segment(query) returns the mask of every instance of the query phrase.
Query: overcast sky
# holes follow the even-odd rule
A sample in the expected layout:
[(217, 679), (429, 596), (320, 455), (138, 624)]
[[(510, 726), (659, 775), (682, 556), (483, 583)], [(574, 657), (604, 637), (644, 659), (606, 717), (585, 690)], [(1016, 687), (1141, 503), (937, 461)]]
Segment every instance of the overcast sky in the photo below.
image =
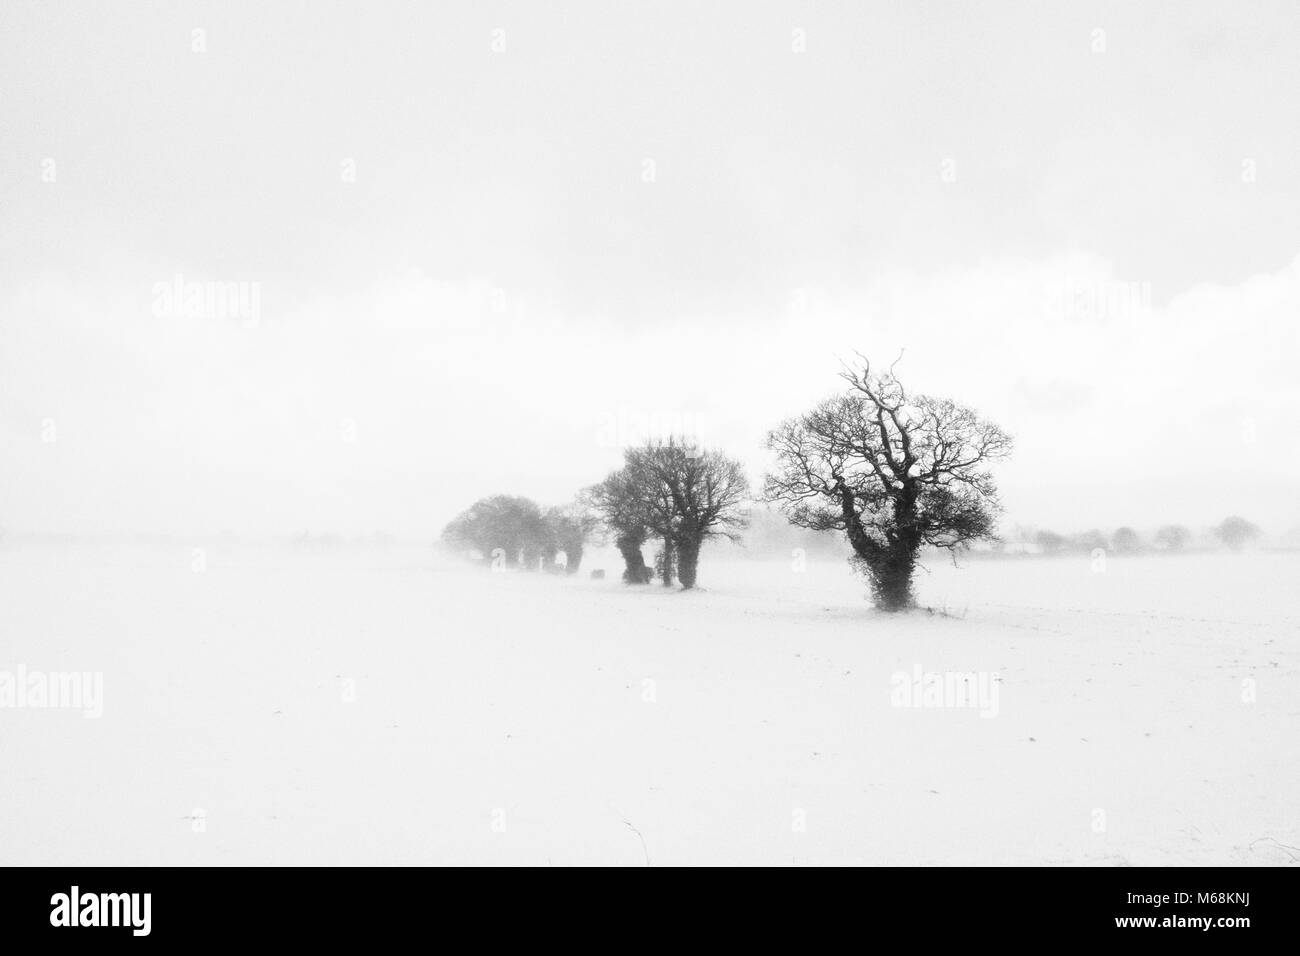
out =
[[(0, 25), (0, 525), (27, 532), (386, 532), (427, 537), (479, 495), (507, 491), (559, 503), (618, 464), (622, 443), (685, 428), (743, 458), (759, 484), (764, 430), (834, 390), (839, 362), (857, 351), (898, 366), (909, 386), (973, 404), (1016, 435), (1017, 453), (999, 472), (1009, 521), (1076, 530), (1179, 521), (1202, 526), (1239, 511), (1276, 533), (1300, 525), (1300, 377), (1300, 4), (1278, 3), (299, 3), (34, 4), (8, 1)], [(188, 308), (168, 291), (181, 283), (244, 283), (246, 313)]]

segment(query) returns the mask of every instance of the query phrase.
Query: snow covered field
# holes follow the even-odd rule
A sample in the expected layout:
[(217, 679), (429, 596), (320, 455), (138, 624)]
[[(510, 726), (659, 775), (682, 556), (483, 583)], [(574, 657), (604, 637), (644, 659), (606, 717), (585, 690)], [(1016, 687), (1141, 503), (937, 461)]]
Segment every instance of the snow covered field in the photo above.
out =
[[(746, 561), (727, 549), (704, 556), (700, 593), (624, 588), (611, 554), (594, 553), (576, 578), (481, 571), (402, 547), (310, 552), (274, 547), (66, 547), (11, 544), (0, 551), (0, 672), (103, 672), (103, 717), (35, 706), (0, 709), (0, 860), (7, 864), (1101, 864), (1286, 864), (1300, 861), (1300, 554), (1111, 559), (1097, 572), (1087, 557), (934, 563), (920, 581), (922, 601), (949, 613), (878, 616), (843, 562)], [(972, 672), (994, 696), (978, 706), (899, 706), (898, 673)]]

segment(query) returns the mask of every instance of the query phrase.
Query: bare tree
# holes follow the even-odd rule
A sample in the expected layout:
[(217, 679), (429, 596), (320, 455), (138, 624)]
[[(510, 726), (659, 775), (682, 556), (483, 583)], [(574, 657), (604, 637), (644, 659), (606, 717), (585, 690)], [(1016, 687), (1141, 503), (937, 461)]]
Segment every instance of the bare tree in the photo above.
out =
[(661, 479), (661, 474), (672, 469), (667, 459), (681, 450), (670, 438), (668, 447), (673, 451), (666, 450), (662, 443), (651, 442), (640, 449), (626, 449), (624, 473), (631, 493), (637, 501), (648, 531), (662, 543), (655, 557), (654, 572), (658, 574), (663, 587), (672, 587), (677, 574), (677, 549), (675, 537), (678, 520), (677, 511), (669, 485)]
[(520, 568), (530, 571), (548, 570), (554, 566), (559, 549), (553, 530), (546, 521), (544, 515), (540, 513), (528, 523)]
[(645, 504), (624, 469), (612, 473), (601, 482), (585, 491), (582, 497), (600, 517), (612, 536), (625, 564), (622, 580), (629, 584), (644, 584), (650, 581), (653, 572), (645, 563), (642, 548), (650, 534)]
[(892, 612), (913, 605), (912, 579), (918, 552), (923, 545), (952, 550), (972, 541), (992, 537), (999, 508), (995, 485), (987, 465), (1010, 454), (1012, 441), (999, 427), (980, 418), (975, 411), (950, 400), (921, 395), (909, 396), (892, 371), (874, 375), (867, 360), (859, 356), (862, 367), (841, 372), (848, 391), (823, 401), (807, 414), (788, 420), (768, 434), (768, 447), (777, 454), (777, 467), (765, 480), (765, 498), (782, 505), (793, 524), (813, 529), (845, 531), (857, 564), (867, 575), (878, 607)]
[(1069, 549), (1077, 552), (1090, 553), (1100, 550), (1104, 551), (1108, 549), (1110, 544), (1105, 534), (1098, 529), (1092, 529), (1087, 531), (1072, 534), (1066, 539), (1066, 544)]
[(744, 505), (749, 497), (748, 481), (739, 462), (717, 451), (702, 449), (689, 442), (674, 438), (627, 450), (625, 470), (646, 506), (649, 527), (665, 542), (665, 579), (670, 574), (669, 559), (675, 559), (677, 577), (683, 589), (690, 589), (696, 586), (700, 550), (707, 537), (723, 536), (735, 541), (749, 519)]
[(1050, 530), (1044, 529), (1038, 531), (1034, 537), (1034, 541), (1038, 546), (1041, 553), (1051, 555), (1058, 554), (1064, 550), (1067, 544), (1065, 536)]
[(482, 560), (490, 560), (494, 551), (500, 550), (508, 567), (519, 567), (522, 552), (524, 566), (535, 569), (546, 553), (554, 554), (554, 547), (537, 504), (527, 498), (504, 495), (497, 495), (480, 500), (448, 524), (442, 534), (443, 540), (453, 546), (476, 551)]
[(1155, 542), (1161, 547), (1168, 551), (1174, 552), (1183, 550), (1192, 535), (1189, 529), (1181, 525), (1165, 525), (1158, 529), (1155, 536)]
[(1135, 529), (1126, 526), (1115, 530), (1111, 540), (1112, 547), (1117, 553), (1128, 554), (1137, 553), (1143, 549), (1143, 543)]
[(576, 502), (568, 505), (551, 507), (545, 511), (543, 517), (549, 532), (549, 537), (557, 551), (565, 554), (565, 572), (572, 575), (579, 570), (583, 557), (585, 544), (598, 524), (598, 519), (582, 503)]
[(1215, 529), (1215, 535), (1232, 550), (1236, 551), (1241, 550), (1244, 545), (1260, 537), (1260, 529), (1255, 525), (1242, 517), (1234, 515), (1224, 519)]

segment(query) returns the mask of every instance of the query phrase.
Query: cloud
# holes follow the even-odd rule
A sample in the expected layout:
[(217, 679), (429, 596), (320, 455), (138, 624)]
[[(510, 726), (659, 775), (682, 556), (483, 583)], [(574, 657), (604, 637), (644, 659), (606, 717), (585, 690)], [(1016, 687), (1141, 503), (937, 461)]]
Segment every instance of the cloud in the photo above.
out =
[[(255, 328), (228, 317), (152, 314), (146, 281), (93, 296), (61, 277), (46, 277), (11, 294), (0, 331), (0, 429), (4, 435), (3, 522), (13, 527), (67, 531), (237, 531), (285, 533), (302, 528), (430, 534), (453, 512), (482, 494), (510, 490), (558, 502), (617, 464), (622, 443), (666, 430), (690, 430), (744, 458), (756, 481), (767, 459), (761, 443), (766, 429), (837, 388), (838, 363), (858, 350), (883, 363), (906, 351), (898, 370), (913, 389), (951, 396), (976, 406), (1017, 435), (1017, 455), (1001, 471), (1012, 518), (1064, 526), (1210, 521), (1243, 508), (1265, 525), (1300, 521), (1291, 493), (1300, 470), (1300, 453), (1286, 442), (1300, 411), (1293, 318), (1300, 303), (1300, 262), (1236, 285), (1202, 285), (1154, 307), (1098, 257), (1076, 256), (1044, 261), (1000, 261), (937, 276), (900, 273), (879, 276), (854, 294), (816, 288), (793, 294), (751, 324), (690, 314), (628, 330), (598, 319), (569, 320), (542, 295), (506, 294), (486, 282), (446, 282), (408, 271), (347, 299), (322, 298), (264, 314)], [(1109, 298), (1124, 309), (1081, 308)]]

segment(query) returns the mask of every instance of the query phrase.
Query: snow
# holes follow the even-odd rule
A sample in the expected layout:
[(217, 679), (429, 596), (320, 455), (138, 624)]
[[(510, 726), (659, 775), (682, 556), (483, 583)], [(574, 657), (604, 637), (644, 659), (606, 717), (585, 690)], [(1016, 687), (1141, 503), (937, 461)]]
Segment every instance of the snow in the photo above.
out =
[[(1099, 570), (1088, 557), (971, 560), (959, 569), (935, 560), (920, 577), (921, 601), (946, 613), (878, 614), (867, 605), (864, 587), (841, 561), (749, 560), (728, 546), (704, 554), (698, 593), (622, 586), (613, 552), (593, 552), (573, 579), (466, 567), (423, 548), (375, 547), (310, 552), (271, 546), (207, 545), (198, 571), (191, 548), (10, 545), (0, 551), (0, 669), (103, 672), (103, 716), (96, 720), (72, 709), (0, 708), (0, 857), (6, 864), (617, 864), (1280, 864), (1300, 861), (1300, 654), (1300, 554), (1112, 558)], [(996, 714), (970, 707), (894, 707), (894, 674), (918, 670), (996, 678)]]

